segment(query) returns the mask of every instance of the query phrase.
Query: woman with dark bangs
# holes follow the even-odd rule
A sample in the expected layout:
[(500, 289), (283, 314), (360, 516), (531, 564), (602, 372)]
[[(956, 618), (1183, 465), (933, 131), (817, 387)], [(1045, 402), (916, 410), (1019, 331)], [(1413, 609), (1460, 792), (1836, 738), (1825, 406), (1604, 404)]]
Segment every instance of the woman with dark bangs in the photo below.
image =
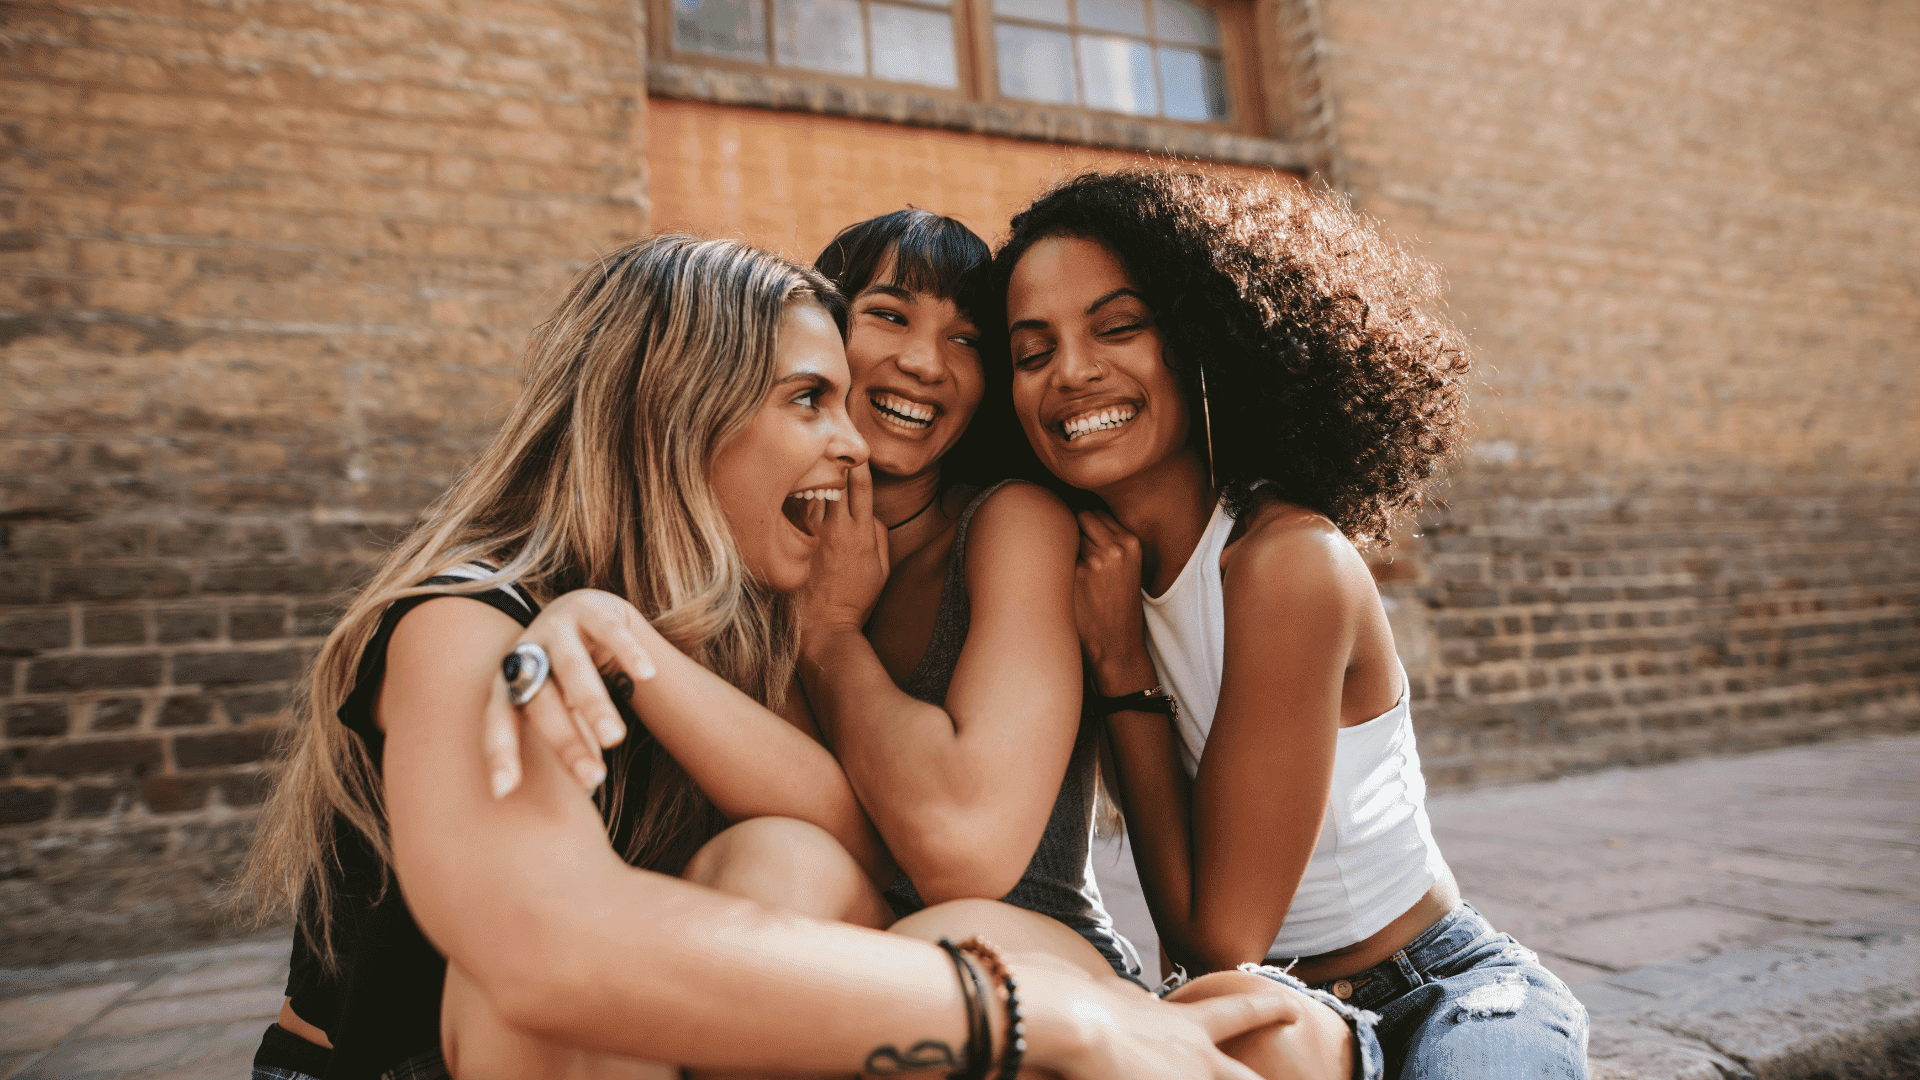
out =
[(1361, 548), (1382, 543), (1463, 436), (1468, 360), (1465, 339), (1439, 312), (1438, 272), (1389, 243), (1337, 198), (1298, 187), (1249, 187), (1171, 170), (1086, 174), (1054, 188), (1013, 220), (1012, 237), (995, 259), (992, 296), (1004, 298), (1014, 406), (1031, 447), (1054, 476), (1105, 504), (1083, 512), (1075, 593), (1080, 641), (1117, 763), (1115, 780), (1142, 880), (1166, 955), (1193, 973), (1244, 967), (1375, 1012), (1389, 1077), (1585, 1077), (1586, 1014), (1564, 984), (1462, 900), (1428, 827), (1404, 670)]
[[(915, 209), (874, 218), (843, 230), (816, 264), (848, 297), (849, 415), (871, 451), (869, 469), (853, 469), (845, 502), (829, 503), (814, 530), (821, 545), (798, 601), (801, 623), (800, 676), (811, 711), (795, 722), (831, 747), (899, 870), (882, 892), (850, 869), (829, 889), (795, 862), (807, 849), (790, 823), (745, 821), (697, 857), (690, 876), (725, 891), (805, 914), (864, 923), (928, 941), (983, 935), (1011, 951), (1060, 958), (1119, 992), (1147, 998), (1138, 960), (1103, 908), (1090, 861), (1097, 724), (1081, 724), (1081, 669), (1073, 619), (1073, 576), (1079, 538), (1073, 515), (1055, 494), (1005, 477), (1038, 471), (1007, 407), (1008, 371), (982, 365), (972, 291), (990, 256), (985, 244), (957, 221)], [(1351, 1075), (1355, 1043), (1337, 1001), (1299, 994), (1289, 1004), (1288, 1021), (1242, 1039), (1233, 1052), (1267, 1077), (1333, 1080)], [(591, 629), (556, 617), (527, 631), (557, 657), (598, 649)], [(1272, 984), (1228, 971), (1193, 982), (1176, 999), (1198, 1000)], [(593, 698), (598, 680), (560, 679), (569, 702)], [(565, 744), (575, 728), (561, 722), (544, 735)], [(725, 856), (725, 874), (705, 872), (709, 856)]]

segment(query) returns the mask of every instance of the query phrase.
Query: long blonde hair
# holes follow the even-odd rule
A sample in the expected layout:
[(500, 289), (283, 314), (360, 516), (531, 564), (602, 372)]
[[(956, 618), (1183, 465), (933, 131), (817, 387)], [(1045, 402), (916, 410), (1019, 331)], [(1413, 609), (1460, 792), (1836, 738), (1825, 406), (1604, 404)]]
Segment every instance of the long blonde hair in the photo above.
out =
[[(332, 965), (333, 868), (341, 842), (363, 843), (383, 869), (391, 864), (377, 768), (361, 741), (334, 717), (355, 683), (361, 653), (393, 601), (423, 593), (480, 592), (512, 582), (543, 598), (592, 587), (628, 598), (677, 647), (772, 709), (781, 707), (798, 650), (792, 613), (784, 597), (758, 584), (741, 561), (708, 477), (711, 459), (748, 424), (775, 381), (776, 334), (788, 303), (811, 296), (843, 321), (845, 301), (818, 274), (742, 243), (669, 235), (627, 245), (581, 275), (528, 344), (526, 388), (496, 437), (387, 559), (323, 644), (304, 693), (279, 781), (260, 819), (239, 892), (262, 915), (294, 910), (316, 952)], [(628, 862), (673, 873), (725, 822), (682, 770), (629, 714), (632, 735), (610, 754), (601, 810), (616, 845)], [(498, 573), (460, 585), (424, 587), (418, 583), (446, 568), (477, 560), (499, 565)]]

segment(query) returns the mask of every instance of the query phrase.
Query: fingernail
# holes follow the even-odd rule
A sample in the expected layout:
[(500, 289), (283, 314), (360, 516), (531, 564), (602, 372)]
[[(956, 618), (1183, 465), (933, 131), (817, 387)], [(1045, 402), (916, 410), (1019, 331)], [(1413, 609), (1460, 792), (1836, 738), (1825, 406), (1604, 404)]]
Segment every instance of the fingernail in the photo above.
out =
[(583, 761), (575, 770), (583, 784), (590, 788), (597, 788), (604, 780), (606, 774), (604, 768)]
[(655, 668), (649, 661), (638, 666), (638, 680), (643, 681), (650, 680), (656, 676), (657, 672)]
[(496, 799), (501, 798), (510, 791), (514, 783), (514, 779), (511, 770), (501, 769), (492, 773), (491, 780), (491, 786), (492, 796)]
[(624, 729), (620, 724), (611, 719), (602, 719), (597, 726), (598, 735), (603, 746), (612, 746), (619, 742), (624, 734)]

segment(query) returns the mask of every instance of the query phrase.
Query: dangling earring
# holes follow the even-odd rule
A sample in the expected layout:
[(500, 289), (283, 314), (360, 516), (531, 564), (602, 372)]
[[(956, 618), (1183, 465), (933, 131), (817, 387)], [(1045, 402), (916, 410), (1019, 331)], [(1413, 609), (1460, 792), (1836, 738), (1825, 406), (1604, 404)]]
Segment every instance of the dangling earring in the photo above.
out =
[(1203, 362), (1196, 365), (1198, 369), (1203, 411), (1203, 422), (1208, 460), (1209, 483), (1210, 489), (1217, 492), (1218, 488), (1215, 478), (1215, 462), (1213, 442), (1211, 436), (1210, 408)]

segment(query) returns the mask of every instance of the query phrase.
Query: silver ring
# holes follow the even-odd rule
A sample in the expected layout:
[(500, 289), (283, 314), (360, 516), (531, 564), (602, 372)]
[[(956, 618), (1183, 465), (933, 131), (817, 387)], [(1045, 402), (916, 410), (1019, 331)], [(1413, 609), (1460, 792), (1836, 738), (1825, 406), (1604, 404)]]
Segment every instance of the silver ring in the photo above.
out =
[(550, 659), (541, 645), (528, 641), (520, 644), (502, 660), (502, 672), (507, 682), (512, 703), (516, 706), (525, 706), (539, 692), (547, 680), (550, 670)]

